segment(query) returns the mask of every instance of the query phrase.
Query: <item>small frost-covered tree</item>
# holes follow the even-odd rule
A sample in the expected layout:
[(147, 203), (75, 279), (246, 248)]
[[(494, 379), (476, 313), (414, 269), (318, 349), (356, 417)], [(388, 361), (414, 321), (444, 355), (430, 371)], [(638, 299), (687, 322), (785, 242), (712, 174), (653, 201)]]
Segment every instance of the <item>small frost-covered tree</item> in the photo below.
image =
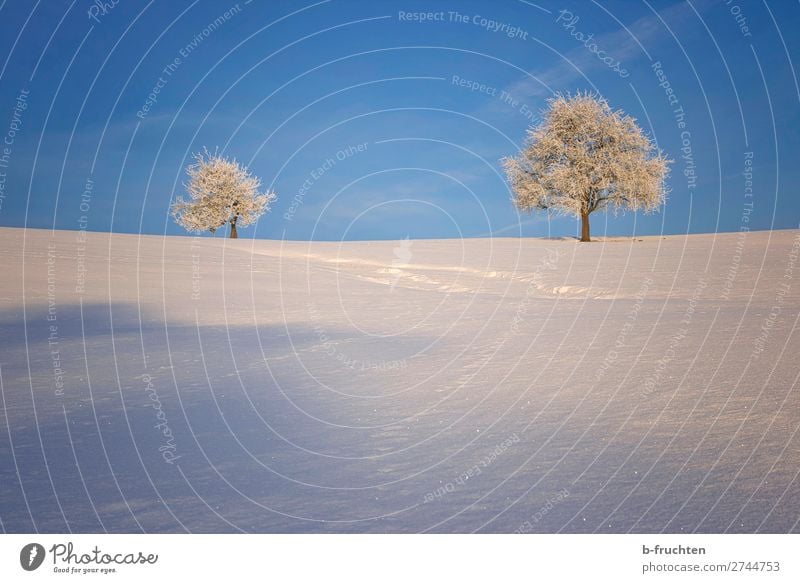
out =
[(579, 94), (573, 97), (557, 96), (551, 100), (540, 124), (529, 129), (525, 146), (519, 156), (503, 160), (515, 204), (522, 211), (549, 210), (581, 217), (581, 241), (590, 241), (589, 215), (595, 211), (624, 208), (649, 212), (656, 210), (665, 201), (669, 160), (659, 151), (637, 124), (635, 119), (619, 111), (612, 111), (605, 100), (590, 94)]
[(237, 226), (247, 226), (253, 223), (264, 213), (268, 211), (271, 203), (277, 197), (273, 192), (259, 193), (261, 185), (260, 179), (251, 175), (246, 168), (234, 160), (230, 160), (206, 150), (195, 156), (195, 162), (186, 168), (190, 180), (185, 185), (189, 197), (186, 201), (180, 196), (172, 206), (172, 214), (178, 224), (191, 232), (214, 231), (230, 223), (230, 238), (238, 238)]

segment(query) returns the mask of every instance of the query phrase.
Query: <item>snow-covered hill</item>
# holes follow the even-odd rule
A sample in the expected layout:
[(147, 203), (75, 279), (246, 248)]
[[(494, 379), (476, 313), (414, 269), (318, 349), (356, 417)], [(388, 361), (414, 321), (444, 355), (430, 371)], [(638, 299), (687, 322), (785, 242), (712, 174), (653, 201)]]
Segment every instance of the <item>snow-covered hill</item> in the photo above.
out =
[(163, 531), (704, 532), (800, 532), (800, 404), (797, 321), (800, 316), (800, 231), (784, 231), (621, 239), (582, 244), (569, 240), (497, 239), (324, 243), (178, 238), (0, 228), (4, 271), (0, 286), (0, 373), (3, 414), (0, 418), (0, 523), (5, 531)]

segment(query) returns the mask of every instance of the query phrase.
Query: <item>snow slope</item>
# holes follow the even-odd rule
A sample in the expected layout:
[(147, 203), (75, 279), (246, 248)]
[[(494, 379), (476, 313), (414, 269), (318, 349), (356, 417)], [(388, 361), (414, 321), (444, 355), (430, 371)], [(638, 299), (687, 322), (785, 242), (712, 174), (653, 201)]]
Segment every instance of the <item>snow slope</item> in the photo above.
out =
[(512, 532), (800, 532), (800, 406), (797, 321), (800, 314), (800, 231), (782, 231), (608, 240), (587, 245), (568, 240), (498, 239), (325, 243), (179, 238), (0, 228), (4, 271), (0, 286), (0, 484), (0, 524), (5, 531)]

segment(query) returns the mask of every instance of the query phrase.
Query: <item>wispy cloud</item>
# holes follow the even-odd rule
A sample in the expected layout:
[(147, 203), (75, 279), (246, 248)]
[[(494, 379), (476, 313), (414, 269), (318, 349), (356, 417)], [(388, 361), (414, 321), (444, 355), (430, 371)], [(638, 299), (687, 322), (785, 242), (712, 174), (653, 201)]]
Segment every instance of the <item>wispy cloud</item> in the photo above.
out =
[[(621, 23), (620, 29), (597, 36), (592, 37), (591, 41), (623, 67), (629, 69), (632, 63), (643, 56), (649, 56), (648, 52), (661, 41), (670, 37), (670, 32), (664, 25), (664, 21), (674, 30), (696, 18), (693, 8), (699, 12), (715, 2), (711, 0), (693, 0), (691, 6), (686, 2), (680, 2), (667, 7), (657, 13), (642, 17), (628, 25)], [(506, 88), (507, 92), (516, 99), (521, 99), (546, 96), (561, 90), (571, 82), (580, 77), (591, 79), (591, 73), (610, 69), (596, 54), (588, 49), (578, 40), (573, 39), (577, 46), (562, 55), (555, 64), (545, 69), (531, 72), (532, 77), (526, 77), (513, 83)], [(573, 28), (587, 36), (593, 33), (592, 26), (592, 19), (582, 13), (572, 12), (573, 16), (579, 18)], [(554, 20), (559, 17), (559, 11), (553, 11)], [(555, 25), (562, 29), (563, 20)], [(570, 31), (564, 29), (563, 33), (568, 36)]]

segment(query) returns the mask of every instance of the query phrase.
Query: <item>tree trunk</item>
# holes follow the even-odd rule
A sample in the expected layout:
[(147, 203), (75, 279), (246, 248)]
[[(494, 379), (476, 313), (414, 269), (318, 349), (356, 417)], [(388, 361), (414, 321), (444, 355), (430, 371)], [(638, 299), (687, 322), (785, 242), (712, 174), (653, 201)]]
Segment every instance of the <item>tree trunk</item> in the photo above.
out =
[(230, 238), (238, 238), (238, 235), (236, 226), (236, 222), (237, 218), (235, 218), (230, 221), (231, 228), (230, 229)]
[(582, 231), (581, 229), (581, 242), (590, 242), (590, 232), (589, 213), (583, 212), (581, 214)]

